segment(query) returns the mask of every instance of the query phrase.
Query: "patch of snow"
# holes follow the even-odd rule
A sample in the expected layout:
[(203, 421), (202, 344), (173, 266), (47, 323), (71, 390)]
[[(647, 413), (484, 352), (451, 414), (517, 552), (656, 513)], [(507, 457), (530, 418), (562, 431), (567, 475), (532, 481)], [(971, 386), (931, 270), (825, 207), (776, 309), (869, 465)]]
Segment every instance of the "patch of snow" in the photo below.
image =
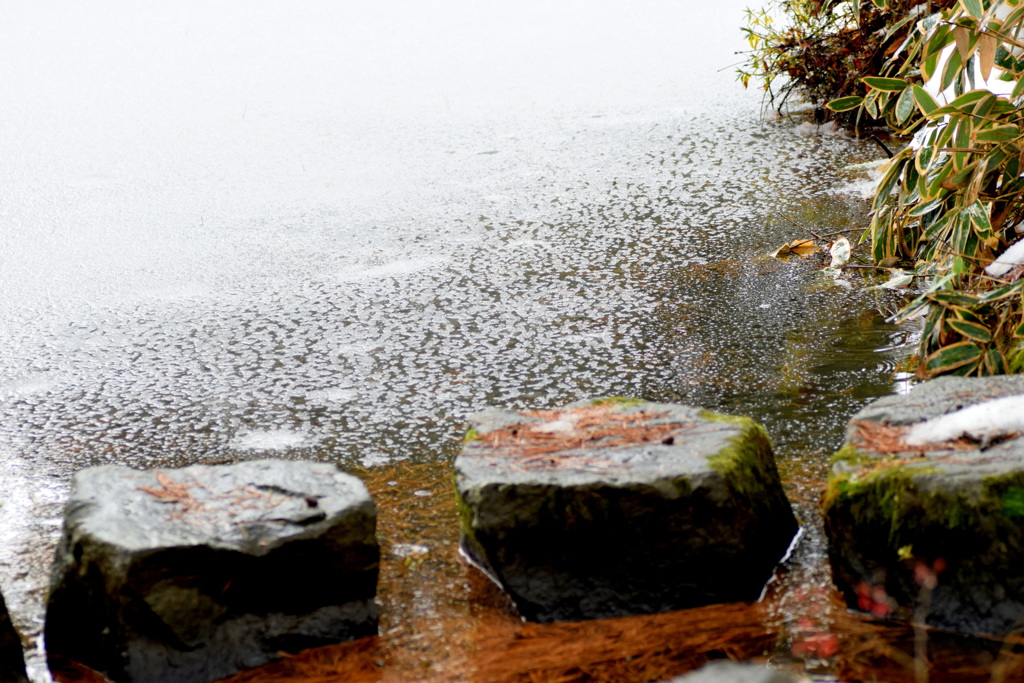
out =
[(34, 394), (44, 393), (56, 386), (56, 381), (48, 375), (37, 375), (32, 377), (14, 381), (0, 385), (0, 398), (11, 398)]
[(548, 422), (532, 427), (531, 431), (539, 433), (568, 435), (576, 432), (576, 423), (578, 419), (571, 416), (565, 416), (556, 420)]
[(794, 132), (799, 135), (809, 136), (820, 135), (834, 135), (844, 133), (834, 122), (829, 122), (821, 124), (817, 124), (806, 122), (795, 127)]
[(883, 283), (876, 288), (895, 289), (906, 288), (910, 286), (915, 276), (913, 272), (897, 269), (892, 272), (892, 277), (884, 283)]
[[(392, 461), (391, 457), (385, 452), (378, 450), (369, 450), (361, 454), (360, 461), (363, 466), (368, 468), (380, 466), (388, 463)], [(390, 486), (399, 484), (397, 482), (392, 483), (389, 480), (388, 485)]]
[(1024, 394), (1000, 398), (974, 405), (942, 416), (930, 419), (915, 425), (908, 432), (905, 441), (909, 446), (920, 446), (942, 443), (960, 438), (965, 436), (981, 442), (1016, 432), (1024, 432)]
[(308, 434), (284, 429), (274, 430), (253, 430), (236, 435), (231, 442), (232, 447), (242, 450), (282, 450), (307, 445)]
[(1019, 240), (1012, 245), (1006, 250), (992, 263), (985, 268), (985, 273), (992, 277), (1000, 277), (1015, 267), (1024, 263), (1024, 240)]
[(889, 158), (879, 158), (868, 161), (845, 166), (840, 170), (847, 171), (879, 171), (889, 163)]
[(869, 177), (850, 182), (830, 190), (830, 194), (845, 195), (856, 197), (863, 199), (868, 199), (873, 198), (877, 185), (879, 174), (871, 173)]
[(356, 282), (384, 278), (407, 276), (439, 265), (443, 263), (443, 259), (430, 257), (399, 260), (376, 266), (354, 269), (338, 274), (334, 280), (341, 282)]
[(396, 556), (404, 558), (406, 557), (427, 555), (430, 551), (430, 548), (424, 545), (408, 543), (397, 543), (392, 546), (392, 550)]

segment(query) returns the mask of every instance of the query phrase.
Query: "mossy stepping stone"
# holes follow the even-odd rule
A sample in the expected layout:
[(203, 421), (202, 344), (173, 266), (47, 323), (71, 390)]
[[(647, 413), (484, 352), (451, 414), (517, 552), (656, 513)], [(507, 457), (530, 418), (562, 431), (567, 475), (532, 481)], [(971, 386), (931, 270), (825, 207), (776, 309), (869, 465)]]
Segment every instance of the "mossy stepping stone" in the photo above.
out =
[(834, 579), (851, 607), (881, 616), (906, 619), (949, 630), (1000, 635), (1024, 627), (1024, 436), (1024, 377), (940, 378), (917, 387), (909, 394), (881, 398), (855, 415), (848, 426), (845, 445), (834, 457), (823, 504)]
[(715, 603), (756, 600), (799, 528), (782, 489), (765, 430), (749, 419), (719, 415), (691, 407), (633, 401), (598, 400), (551, 411), (514, 412), (494, 409), (475, 416), (463, 450), (455, 461), (464, 553), (507, 591), (524, 617), (533, 621), (576, 620), (661, 612)]

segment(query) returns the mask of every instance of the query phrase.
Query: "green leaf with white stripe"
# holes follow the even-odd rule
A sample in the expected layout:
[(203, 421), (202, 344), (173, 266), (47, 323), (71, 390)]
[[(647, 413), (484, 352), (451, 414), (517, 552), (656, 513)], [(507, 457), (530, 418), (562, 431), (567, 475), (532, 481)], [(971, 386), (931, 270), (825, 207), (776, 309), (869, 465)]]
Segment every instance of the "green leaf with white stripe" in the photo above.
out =
[(852, 110), (857, 108), (863, 103), (864, 99), (862, 96), (850, 96), (833, 100), (824, 105), (830, 110), (838, 113)]
[(961, 3), (968, 16), (975, 19), (981, 19), (984, 12), (982, 5), (981, 0), (961, 0)]
[(939, 108), (938, 102), (925, 90), (921, 86), (915, 85), (912, 89), (915, 102), (924, 116), (931, 118), (933, 113)]
[(907, 88), (909, 84), (905, 80), (892, 78), (878, 77), (865, 77), (861, 80), (872, 89), (887, 92), (900, 92)]
[(983, 352), (981, 348), (972, 342), (965, 341), (946, 346), (928, 356), (923, 363), (923, 367), (926, 373), (931, 376), (947, 373), (976, 362), (982, 358)]
[(984, 364), (988, 375), (994, 375), (1009, 374), (1009, 369), (1008, 364), (1004, 355), (997, 349), (992, 348), (985, 355), (985, 360)]
[(1019, 136), (1021, 133), (1020, 129), (1015, 124), (993, 124), (982, 129), (975, 133), (975, 140), (979, 142), (1001, 142), (1011, 140)]
[(992, 334), (988, 328), (977, 323), (954, 319), (947, 319), (946, 324), (952, 329), (967, 339), (984, 343), (988, 343), (992, 341)]

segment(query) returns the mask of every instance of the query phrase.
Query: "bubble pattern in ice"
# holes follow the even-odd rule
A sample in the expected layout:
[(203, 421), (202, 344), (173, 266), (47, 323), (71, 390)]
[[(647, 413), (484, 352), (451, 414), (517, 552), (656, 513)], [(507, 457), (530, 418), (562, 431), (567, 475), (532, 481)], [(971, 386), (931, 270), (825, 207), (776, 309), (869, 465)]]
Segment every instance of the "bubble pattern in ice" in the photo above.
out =
[[(769, 385), (778, 371), (766, 360), (800, 320), (833, 310), (830, 293), (795, 303), (791, 279), (808, 276), (792, 266), (750, 265), (774, 243), (795, 231), (772, 216), (775, 209), (815, 200), (838, 157), (857, 153), (858, 144), (846, 138), (805, 136), (786, 126), (769, 125), (773, 139), (767, 149), (763, 124), (746, 108), (724, 117), (686, 114), (668, 122), (578, 120), (571, 138), (546, 148), (530, 167), (547, 170), (531, 179), (511, 151), (483, 157), (482, 180), (502, 183), (500, 193), (480, 192), (410, 224), (380, 225), (378, 231), (389, 235), (377, 250), (364, 234), (361, 252), (353, 256), (343, 219), (324, 210), (305, 217), (263, 216), (246, 229), (247, 237), (224, 258), (231, 286), (135, 292), (121, 301), (79, 302), (72, 311), (7, 313), (0, 431), (27, 444), (23, 452), (68, 470), (105, 461), (152, 467), (255, 457), (264, 451), (344, 461), (442, 457), (450, 452), (467, 414), (487, 406), (546, 407), (594, 395), (678, 394), (716, 405), (730, 389), (722, 377), (754, 375)], [(706, 310), (698, 329), (688, 322), (670, 330), (656, 324), (659, 315)], [(710, 392), (677, 391), (694, 375), (716, 387)], [(437, 201), (454, 190), (442, 186)]]

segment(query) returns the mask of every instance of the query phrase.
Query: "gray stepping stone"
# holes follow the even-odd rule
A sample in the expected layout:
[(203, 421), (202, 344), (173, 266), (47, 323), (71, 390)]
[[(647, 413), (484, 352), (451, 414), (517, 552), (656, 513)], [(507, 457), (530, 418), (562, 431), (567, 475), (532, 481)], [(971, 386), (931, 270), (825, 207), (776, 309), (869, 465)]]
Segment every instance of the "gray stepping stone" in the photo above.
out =
[(797, 524), (782, 489), (765, 430), (748, 419), (725, 416), (678, 405), (613, 400), (572, 404), (562, 410), (530, 415), (494, 409), (475, 416), (465, 446), (455, 463), (464, 553), (507, 591), (524, 617), (533, 621), (575, 620), (661, 612), (715, 603), (756, 600), (797, 531)]
[(939, 628), (971, 633), (1002, 635), (1024, 626), (1024, 437), (1024, 377), (962, 378), (942, 377), (915, 387), (911, 393), (882, 398), (855, 414), (848, 427), (844, 447), (834, 456), (823, 504), (835, 582), (852, 608), (882, 616), (915, 621)]
[(138, 471), (118, 466), (93, 467), (76, 474), (66, 510), (64, 532), (55, 563), (45, 629), (47, 650), (97, 669), (117, 681), (201, 683), (264, 664), (284, 653), (376, 634), (377, 610), (374, 600), (380, 554), (375, 536), (376, 509), (363, 483), (330, 464), (266, 460), (219, 466), (193, 466), (175, 470)]

